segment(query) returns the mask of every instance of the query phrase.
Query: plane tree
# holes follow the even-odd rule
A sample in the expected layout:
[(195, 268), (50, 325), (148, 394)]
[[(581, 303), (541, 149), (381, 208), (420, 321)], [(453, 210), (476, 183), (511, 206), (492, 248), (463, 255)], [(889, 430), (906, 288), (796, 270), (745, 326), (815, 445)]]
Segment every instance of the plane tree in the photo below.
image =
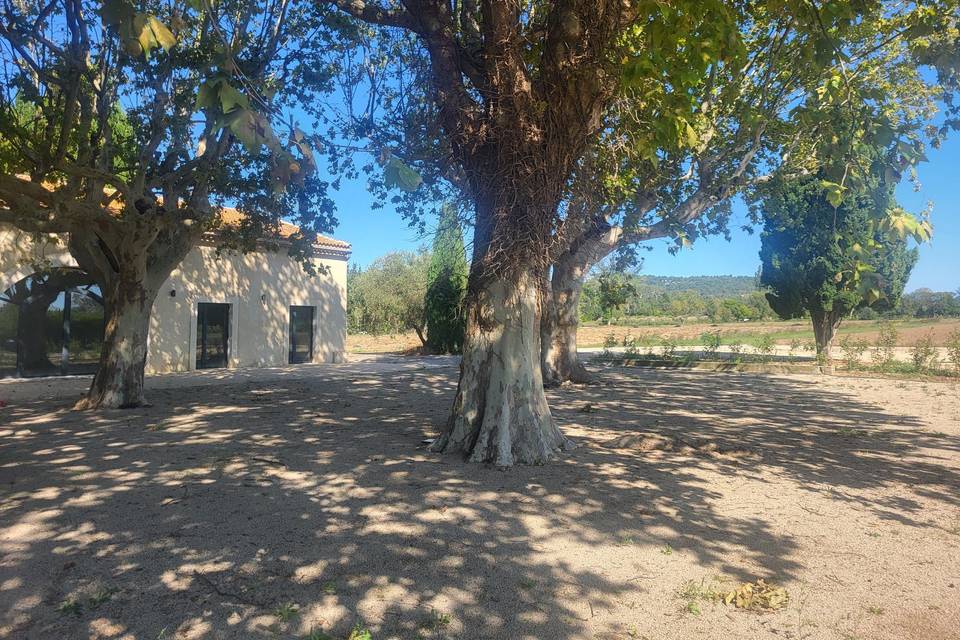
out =
[[(467, 327), (459, 384), (448, 423), (433, 447), (436, 451), (464, 453), (469, 460), (502, 464), (545, 462), (569, 444), (551, 417), (542, 386), (540, 326), (544, 285), (555, 259), (595, 224), (570, 201), (571, 186), (586, 160), (604, 150), (598, 144), (618, 129), (647, 128), (626, 140), (632, 156), (661, 167), (660, 139), (675, 137), (688, 149), (708, 148), (733, 136), (740, 153), (723, 153), (714, 163), (688, 154), (666, 165), (674, 176), (695, 176), (679, 189), (664, 188), (658, 178), (650, 181), (654, 193), (677, 193), (677, 210), (705, 201), (704, 211), (727, 199), (731, 182), (715, 182), (723, 173), (737, 184), (756, 175), (746, 170), (792, 156), (802, 158), (850, 157), (831, 147), (829, 110), (809, 108), (821, 97), (849, 106), (864, 96), (852, 93), (856, 71), (846, 69), (847, 43), (863, 40), (860, 31), (884, 31), (895, 39), (938, 41), (942, 20), (956, 20), (956, 2), (920, 7), (883, 2), (700, 2), (615, 2), (604, 0), (534, 2), (407, 0), (389, 4), (328, 0), (391, 41), (405, 42), (425, 83), (408, 86), (406, 105), (424, 121), (387, 114), (376, 123), (371, 108), (365, 130), (383, 140), (382, 129), (429, 132), (420, 139), (437, 140), (435, 159), (408, 158), (437, 168), (431, 173), (453, 181), (469, 200), (473, 232), (473, 254), (466, 301)], [(768, 95), (766, 76), (810, 64), (814, 70), (833, 69), (831, 76), (816, 75), (790, 95), (803, 98), (798, 104), (777, 102), (779, 95)], [(817, 133), (808, 137), (799, 128), (780, 133), (782, 117), (771, 118), (769, 128), (781, 136), (757, 136), (766, 114), (782, 115), (776, 107), (804, 116)], [(753, 40), (764, 42), (773, 62), (757, 65), (759, 78), (741, 92), (757, 62), (748, 45)], [(744, 104), (740, 120), (711, 120), (715, 92), (717, 105)], [(942, 68), (955, 64), (954, 50), (945, 46), (933, 61)], [(852, 169), (834, 182), (841, 190), (858, 177)], [(663, 108), (654, 109), (648, 99), (662, 94)], [(399, 157), (404, 150), (391, 150), (380, 161)], [(795, 56), (794, 41), (810, 53)], [(872, 39), (881, 49), (887, 37)], [(686, 221), (677, 213), (673, 224)]]
[(4, 141), (0, 179), (0, 221), (30, 232), (60, 235), (83, 270), (99, 283), (105, 304), (105, 333), (98, 371), (80, 408), (137, 406), (143, 402), (143, 379), (150, 311), (160, 285), (205, 233), (217, 227), (221, 206), (234, 204), (247, 216), (244, 224), (221, 235), (224, 246), (245, 250), (276, 229), (282, 215), (299, 221), (303, 232), (293, 239), (292, 253), (306, 258), (314, 232), (334, 223), (325, 183), (314, 170), (315, 154), (291, 115), (297, 101), (312, 101), (330, 89), (331, 66), (323, 47), (339, 29), (331, 12), (312, 3), (190, 0), (186, 3), (68, 0), (21, 2), (6, 0), (0, 6), (0, 136)]
[[(617, 253), (620, 265), (634, 264), (638, 249), (656, 238), (668, 238), (674, 253), (705, 234), (726, 233), (731, 200), (780, 175), (803, 176), (822, 171), (827, 190), (836, 198), (880, 177), (892, 183), (923, 159), (926, 145), (938, 145), (957, 120), (952, 100), (956, 87), (955, 65), (942, 50), (956, 35), (956, 7), (943, 7), (943, 12), (900, 10), (862, 15), (856, 29), (821, 30), (822, 10), (811, 4), (798, 15), (759, 14), (743, 25), (742, 67), (696, 56), (696, 49), (671, 72), (668, 82), (641, 89), (645, 112), (619, 109), (617, 101), (608, 114), (608, 125), (595, 150), (582, 159), (570, 184), (567, 224), (576, 230), (556, 246), (549, 283), (545, 283), (542, 363), (544, 379), (554, 383), (593, 379), (577, 357), (578, 304), (585, 276), (602, 260)], [(662, 127), (660, 113), (681, 108), (686, 118), (673, 128)], [(623, 89), (624, 99), (638, 100), (629, 84)], [(864, 148), (879, 147), (883, 153), (866, 154)], [(676, 86), (683, 86), (682, 99), (675, 97)], [(930, 38), (929, 33), (942, 31), (944, 38)], [(938, 110), (945, 118), (934, 127)], [(873, 211), (882, 217), (886, 210), (880, 206)]]

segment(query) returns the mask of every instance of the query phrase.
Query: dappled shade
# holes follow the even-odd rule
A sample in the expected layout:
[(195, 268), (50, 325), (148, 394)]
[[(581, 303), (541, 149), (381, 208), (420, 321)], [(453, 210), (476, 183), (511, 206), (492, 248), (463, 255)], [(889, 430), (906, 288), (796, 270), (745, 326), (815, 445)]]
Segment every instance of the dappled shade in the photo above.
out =
[[(863, 599), (912, 612), (947, 604), (951, 589), (929, 565), (931, 550), (951, 544), (938, 561), (956, 567), (956, 536), (947, 530), (960, 507), (960, 437), (930, 429), (938, 415), (960, 415), (956, 387), (901, 385), (899, 406), (860, 399), (862, 392), (891, 381), (607, 370), (604, 385), (554, 390), (549, 397), (557, 420), (580, 446), (548, 466), (499, 469), (427, 453), (424, 441), (440, 431), (454, 390), (454, 360), (438, 357), (255, 371), (223, 370), (150, 379), (152, 407), (93, 415), (71, 413), (74, 380), (0, 387), (0, 397), (10, 398), (0, 429), (0, 553), (0, 638), (158, 638), (244, 638), (299, 637), (314, 627), (342, 636), (361, 619), (378, 638), (624, 638), (634, 631), (652, 638), (686, 638), (706, 623), (716, 638), (796, 631), (797, 611), (763, 617), (706, 608), (701, 619), (683, 614), (674, 594), (684, 582), (723, 575), (740, 582), (765, 577), (785, 585), (819, 623), (817, 637), (880, 623), (863, 617)], [(630, 448), (635, 433), (656, 433), (748, 452), (744, 457)], [(951, 633), (936, 615), (912, 622), (897, 617), (884, 624), (909, 625)], [(902, 402), (928, 400), (929, 416), (910, 415)], [(276, 609), (297, 603), (300, 613), (283, 622)], [(875, 579), (873, 588), (852, 582), (857, 575)]]

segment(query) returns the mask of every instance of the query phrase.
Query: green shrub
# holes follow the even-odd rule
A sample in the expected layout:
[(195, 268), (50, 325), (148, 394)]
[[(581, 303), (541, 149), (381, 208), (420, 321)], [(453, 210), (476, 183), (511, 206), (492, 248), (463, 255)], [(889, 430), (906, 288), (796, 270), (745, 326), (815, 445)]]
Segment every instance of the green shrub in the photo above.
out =
[(958, 373), (960, 373), (960, 329), (954, 331), (947, 337), (946, 344), (948, 359)]
[(700, 338), (703, 345), (704, 352), (706, 356), (711, 357), (715, 355), (722, 343), (721, 333), (718, 331), (713, 332), (705, 332), (701, 334)]
[(838, 343), (842, 351), (844, 361), (848, 370), (852, 370), (858, 368), (862, 360), (864, 355), (869, 348), (869, 343), (863, 339), (853, 339), (851, 336), (847, 335), (841, 338)]
[(678, 345), (677, 340), (672, 337), (666, 336), (661, 338), (660, 345), (662, 348), (661, 354), (664, 359), (672, 359), (676, 356), (676, 352)]
[(911, 359), (915, 367), (919, 370), (924, 370), (932, 368), (937, 364), (937, 351), (934, 345), (932, 336), (929, 334), (917, 340), (910, 350)]
[(899, 335), (895, 327), (890, 322), (881, 322), (879, 325), (879, 331), (875, 346), (873, 357), (874, 364), (883, 367), (889, 367), (895, 358), (895, 350), (899, 337)]
[(802, 341), (796, 338), (795, 338), (790, 341), (789, 346), (789, 357), (793, 358), (796, 354), (802, 347)]
[(754, 346), (762, 362), (768, 362), (775, 349), (775, 343), (771, 335), (767, 334), (762, 334), (754, 341)]
[(609, 349), (618, 345), (618, 341), (615, 334), (612, 332), (605, 336), (603, 344), (604, 349), (610, 350)]

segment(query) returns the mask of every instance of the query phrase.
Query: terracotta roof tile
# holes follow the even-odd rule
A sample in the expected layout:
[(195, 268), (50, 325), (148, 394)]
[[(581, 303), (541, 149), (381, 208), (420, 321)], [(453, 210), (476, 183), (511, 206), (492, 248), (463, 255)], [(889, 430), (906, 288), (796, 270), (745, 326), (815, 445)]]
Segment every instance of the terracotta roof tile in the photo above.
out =
[[(244, 214), (232, 207), (226, 207), (221, 210), (221, 220), (224, 225), (234, 225), (239, 223), (244, 219)], [(351, 244), (347, 242), (323, 235), (318, 234), (315, 245), (343, 249), (347, 249), (351, 248)], [(299, 231), (299, 227), (281, 220), (279, 228), (279, 235), (283, 238), (288, 238)]]

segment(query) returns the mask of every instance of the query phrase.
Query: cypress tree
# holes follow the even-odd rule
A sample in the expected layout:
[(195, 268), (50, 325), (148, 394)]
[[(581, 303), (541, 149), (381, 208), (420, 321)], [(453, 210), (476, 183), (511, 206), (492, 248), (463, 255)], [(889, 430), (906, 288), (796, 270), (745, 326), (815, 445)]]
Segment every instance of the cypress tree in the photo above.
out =
[(433, 353), (461, 353), (465, 332), (465, 317), (463, 311), (463, 302), (466, 290), (468, 270), (462, 233), (455, 209), (446, 204), (442, 209), (438, 226), (432, 249), (432, 257), (428, 272), (428, 287), (425, 299), (425, 306), (427, 333), (427, 346)]
[(881, 186), (873, 193), (867, 191), (851, 194), (836, 205), (830, 202), (819, 179), (814, 177), (800, 180), (779, 180), (766, 189), (759, 206), (765, 222), (761, 236), (761, 284), (769, 289), (766, 297), (772, 309), (783, 319), (798, 318), (809, 312), (813, 325), (818, 356), (829, 360), (833, 338), (842, 320), (859, 308), (872, 304), (854, 277), (856, 270), (855, 257), (871, 246), (881, 246), (883, 250), (871, 250), (868, 258), (874, 271), (871, 281), (877, 285), (880, 300), (876, 301), (881, 309), (896, 306), (917, 257), (917, 250), (907, 248), (906, 239), (877, 230), (872, 221), (878, 217), (875, 213), (895, 206), (891, 189)]

